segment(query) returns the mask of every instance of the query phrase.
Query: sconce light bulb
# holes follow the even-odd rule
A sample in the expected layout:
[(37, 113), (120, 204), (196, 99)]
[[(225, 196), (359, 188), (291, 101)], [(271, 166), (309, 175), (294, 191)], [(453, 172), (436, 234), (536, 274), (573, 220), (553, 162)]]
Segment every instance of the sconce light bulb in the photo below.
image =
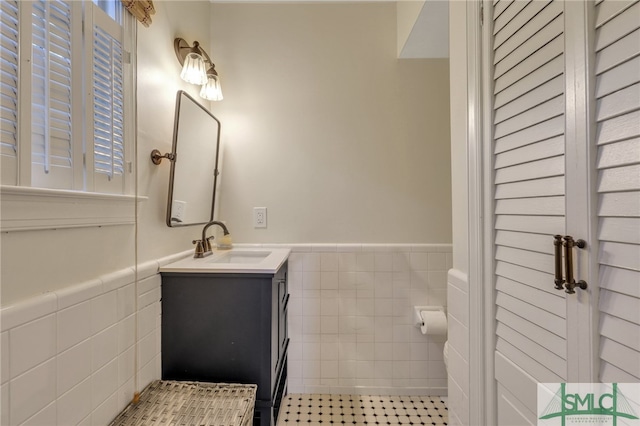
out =
[(219, 78), (218, 76), (212, 74), (208, 74), (208, 79), (205, 85), (203, 85), (200, 92), (200, 96), (205, 99), (213, 101), (221, 101), (223, 98)]
[(192, 84), (202, 85), (207, 83), (207, 77), (205, 61), (201, 55), (191, 51), (185, 58), (183, 68), (180, 76), (185, 81)]

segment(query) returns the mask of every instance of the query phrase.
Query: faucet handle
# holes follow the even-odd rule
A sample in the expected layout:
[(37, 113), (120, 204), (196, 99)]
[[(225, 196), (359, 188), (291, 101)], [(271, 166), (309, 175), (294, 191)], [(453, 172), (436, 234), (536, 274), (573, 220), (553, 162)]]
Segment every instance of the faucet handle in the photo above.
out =
[(196, 245), (194, 256), (194, 258), (203, 258), (205, 253), (203, 241), (201, 240), (193, 240), (192, 243)]
[(211, 237), (207, 237), (204, 242), (204, 248), (205, 252), (211, 252), (212, 250), (211, 240), (215, 239), (214, 238), (214, 236), (209, 236)]

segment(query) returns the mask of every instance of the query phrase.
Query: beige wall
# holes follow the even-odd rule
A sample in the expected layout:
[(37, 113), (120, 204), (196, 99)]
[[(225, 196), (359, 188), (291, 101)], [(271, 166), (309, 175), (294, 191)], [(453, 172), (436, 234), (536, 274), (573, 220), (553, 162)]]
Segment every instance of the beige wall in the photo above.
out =
[[(235, 4), (213, 3), (212, 8), (212, 54), (221, 78), (225, 98), (223, 102), (213, 104), (213, 111), (223, 122), (223, 157), (220, 193), (220, 219), (227, 221), (236, 242), (339, 243), (388, 243), (401, 242), (446, 243), (451, 241), (451, 224), (448, 60), (398, 60), (396, 40), (396, 5), (392, 3), (266, 4)], [(254, 206), (266, 206), (268, 210), (268, 229), (253, 229), (252, 212)]]
[(147, 201), (140, 203), (138, 218), (138, 261), (142, 262), (191, 248), (191, 240), (198, 238), (201, 227), (167, 228), (165, 221), (170, 169), (170, 161), (164, 160), (160, 166), (153, 165), (149, 158), (150, 153), (155, 147), (164, 153), (171, 151), (172, 145), (176, 92), (181, 89), (187, 91), (196, 99), (206, 106), (208, 102), (199, 97), (199, 86), (191, 85), (182, 81), (179, 76), (181, 67), (174, 52), (173, 42), (176, 37), (183, 37), (190, 45), (196, 39), (207, 52), (211, 53), (209, 13), (210, 3), (203, 1), (162, 1), (153, 3), (157, 11), (153, 18), (153, 24), (148, 28), (139, 27), (138, 36), (138, 177), (138, 194), (149, 197)]

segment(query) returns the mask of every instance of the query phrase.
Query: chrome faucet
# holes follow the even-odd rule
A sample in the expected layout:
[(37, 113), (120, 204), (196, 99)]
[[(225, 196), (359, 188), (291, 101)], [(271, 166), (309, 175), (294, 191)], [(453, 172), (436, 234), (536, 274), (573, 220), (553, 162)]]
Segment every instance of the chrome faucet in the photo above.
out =
[(224, 235), (229, 235), (228, 229), (224, 223), (217, 221), (208, 222), (203, 228), (201, 240), (195, 240), (191, 242), (196, 245), (194, 258), (202, 258), (212, 254), (212, 247), (210, 241), (214, 236), (206, 237), (206, 232), (209, 227), (213, 225), (219, 225), (223, 230)]

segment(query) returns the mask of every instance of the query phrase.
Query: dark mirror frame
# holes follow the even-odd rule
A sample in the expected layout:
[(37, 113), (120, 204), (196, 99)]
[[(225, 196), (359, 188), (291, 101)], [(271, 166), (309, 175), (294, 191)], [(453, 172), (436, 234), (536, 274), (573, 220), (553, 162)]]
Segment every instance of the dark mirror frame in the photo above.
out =
[[(213, 220), (216, 194), (217, 178), (219, 174), (218, 166), (220, 141), (221, 125), (220, 121), (209, 111), (184, 90), (179, 90), (176, 95), (176, 99), (172, 151), (174, 158), (171, 162), (166, 219), (166, 223), (168, 227), (179, 227), (199, 225), (205, 224)], [(184, 223), (172, 221), (172, 211), (174, 192), (174, 187), (177, 161), (180, 161), (180, 153), (178, 143), (180, 120), (180, 110), (183, 97), (185, 97), (196, 105), (210, 117), (217, 122), (218, 130), (215, 140), (216, 147), (215, 150), (215, 161), (214, 170), (212, 170), (213, 183), (211, 208), (208, 220), (200, 222)], [(182, 145), (190, 141), (179, 141)], [(192, 165), (189, 167), (197, 167), (197, 165)], [(196, 149), (195, 145), (192, 149)]]

